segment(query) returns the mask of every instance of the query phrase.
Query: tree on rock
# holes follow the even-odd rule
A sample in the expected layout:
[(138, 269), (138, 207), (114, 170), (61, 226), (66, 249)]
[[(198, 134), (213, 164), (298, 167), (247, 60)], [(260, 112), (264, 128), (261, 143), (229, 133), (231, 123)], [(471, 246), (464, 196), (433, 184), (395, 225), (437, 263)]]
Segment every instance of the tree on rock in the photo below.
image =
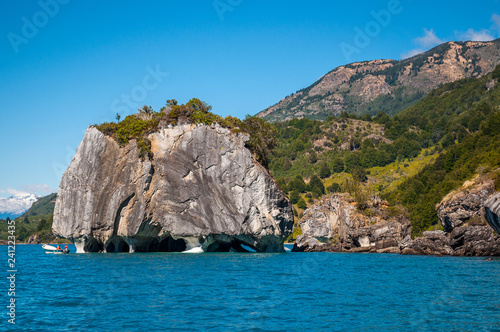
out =
[(248, 116), (242, 123), (243, 130), (250, 135), (250, 139), (246, 142), (246, 146), (254, 153), (258, 161), (267, 168), (269, 164), (269, 159), (274, 148), (277, 144), (277, 133), (274, 127), (261, 118)]

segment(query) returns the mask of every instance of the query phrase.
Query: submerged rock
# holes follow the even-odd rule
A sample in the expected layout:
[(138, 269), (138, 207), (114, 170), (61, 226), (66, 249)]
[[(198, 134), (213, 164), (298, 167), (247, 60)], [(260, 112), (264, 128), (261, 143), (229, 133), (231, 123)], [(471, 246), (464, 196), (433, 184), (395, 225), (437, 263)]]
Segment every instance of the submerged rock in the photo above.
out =
[(203, 125), (185, 124), (161, 128), (147, 137), (151, 142), (152, 160), (142, 160), (135, 139), (122, 148), (114, 140), (92, 127), (88, 129), (70, 165), (61, 180), (54, 214), (53, 233), (74, 242), (78, 252), (149, 251), (183, 251), (199, 247), (204, 251), (246, 251), (240, 245), (245, 245), (257, 251), (266, 252), (283, 251), (283, 242), (293, 226), (292, 206), (263, 166), (259, 164), (245, 146), (246, 135), (233, 133), (229, 130), (218, 125)]
[(323, 200), (307, 209), (300, 223), (303, 234), (298, 237), (292, 251), (322, 251), (345, 252), (398, 252), (401, 245), (410, 235), (410, 223), (403, 213), (393, 217), (383, 204), (376, 203), (362, 213), (350, 203), (348, 195), (344, 194), (336, 194)]

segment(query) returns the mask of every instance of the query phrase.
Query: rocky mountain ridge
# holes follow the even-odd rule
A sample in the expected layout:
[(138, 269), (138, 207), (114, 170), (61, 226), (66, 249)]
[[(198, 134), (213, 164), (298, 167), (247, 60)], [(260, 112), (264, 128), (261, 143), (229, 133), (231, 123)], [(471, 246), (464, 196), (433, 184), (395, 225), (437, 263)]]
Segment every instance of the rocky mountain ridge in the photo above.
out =
[(15, 195), (5, 198), (0, 198), (0, 219), (6, 219), (8, 216), (11, 220), (21, 215), (25, 212), (40, 198), (33, 194), (26, 193), (21, 195)]
[(353, 63), (335, 68), (310, 86), (286, 97), (276, 104), (262, 111), (256, 115), (270, 121), (281, 121), (304, 117), (323, 120), (330, 115), (338, 115), (342, 112), (373, 115), (383, 111), (389, 114), (394, 114), (418, 101), (426, 94), (440, 85), (446, 83), (469, 77), (480, 77), (494, 69), (500, 60), (500, 39), (489, 42), (448, 42), (440, 45), (424, 53), (400, 61), (392, 60), (376, 60)]

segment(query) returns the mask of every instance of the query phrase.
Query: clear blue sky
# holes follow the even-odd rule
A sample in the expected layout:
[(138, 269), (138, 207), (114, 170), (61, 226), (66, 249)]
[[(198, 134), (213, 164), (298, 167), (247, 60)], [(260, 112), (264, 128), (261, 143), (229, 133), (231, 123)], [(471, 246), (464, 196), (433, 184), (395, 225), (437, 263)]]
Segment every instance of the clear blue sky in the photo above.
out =
[[(57, 190), (62, 173), (68, 165), (87, 127), (92, 124), (113, 120), (117, 110), (124, 116), (134, 113), (140, 103), (150, 105), (156, 110), (162, 107), (167, 99), (174, 98), (184, 103), (193, 96), (212, 104), (215, 113), (240, 117), (258, 112), (293, 92), (307, 86), (335, 67), (349, 62), (382, 58), (398, 59), (429, 48), (443, 41), (499, 38), (500, 6), (498, 0), (470, 1), (418, 1), (414, 0), (354, 1), (263, 1), (259, 0), (107, 1), (43, 0), (4, 2), (0, 15), (0, 70), (1, 130), (0, 197), (21, 191), (45, 194)], [(368, 41), (356, 38), (356, 31), (369, 29)], [(390, 13), (390, 17), (382, 15), (378, 24), (373, 14), (383, 10)]]

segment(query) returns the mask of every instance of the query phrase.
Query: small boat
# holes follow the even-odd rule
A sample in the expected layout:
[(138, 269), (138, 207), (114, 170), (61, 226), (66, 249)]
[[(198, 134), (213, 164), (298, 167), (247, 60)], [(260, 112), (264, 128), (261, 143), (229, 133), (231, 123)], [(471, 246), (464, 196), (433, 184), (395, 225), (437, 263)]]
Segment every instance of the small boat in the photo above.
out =
[(67, 254), (71, 251), (66, 247), (65, 249), (61, 249), (47, 244), (43, 244), (42, 247), (48, 255), (49, 254)]

